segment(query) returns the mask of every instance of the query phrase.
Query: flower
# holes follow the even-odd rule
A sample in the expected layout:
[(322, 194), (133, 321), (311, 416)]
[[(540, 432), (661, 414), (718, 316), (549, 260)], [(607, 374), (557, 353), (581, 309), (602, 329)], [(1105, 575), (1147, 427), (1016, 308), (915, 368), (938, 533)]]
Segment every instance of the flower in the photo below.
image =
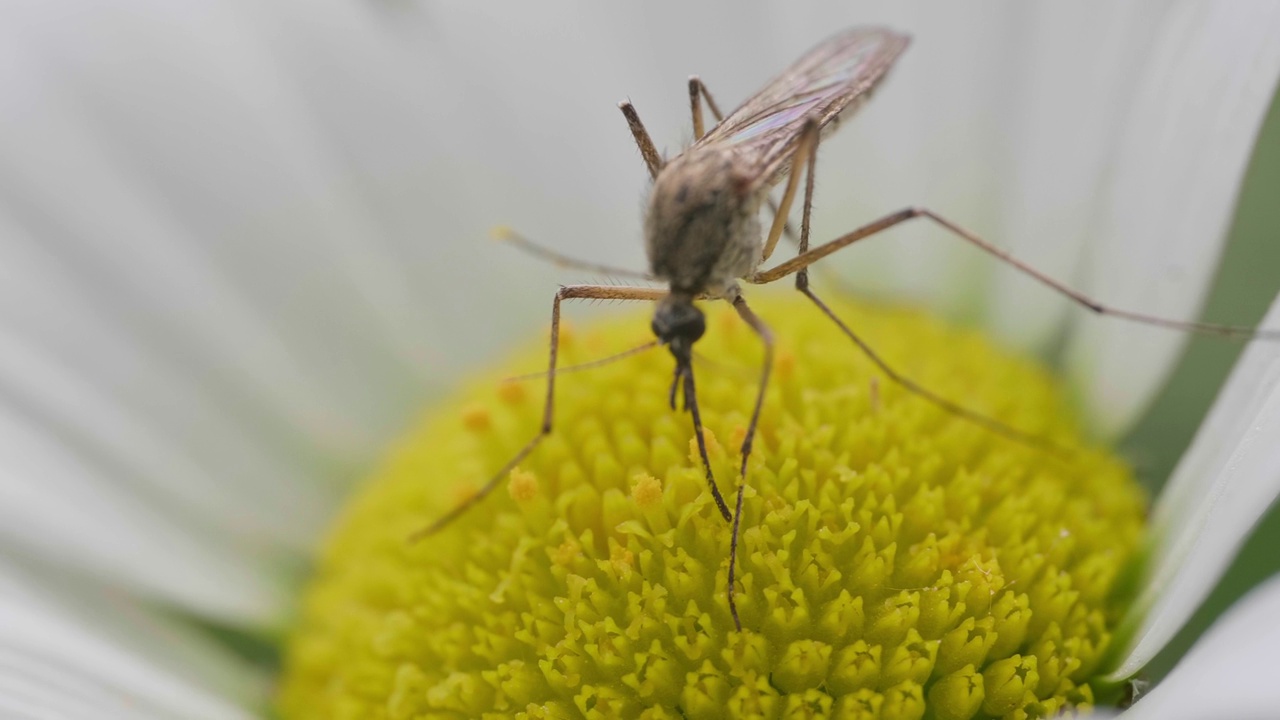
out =
[[(891, 83), (823, 153), (816, 234), (823, 238), (886, 210), (923, 202), (1012, 248), (1021, 258), (1114, 304), (1191, 317), (1202, 299), (1249, 150), (1276, 79), (1276, 18), (1270, 6), (1126, 5), (1103, 19), (1078, 10), (884, 18), (844, 8), (809, 17), (789, 8), (767, 21), (693, 8), (661, 33), (681, 51), (651, 52), (651, 6), (597, 18), (585, 7), (580, 22), (599, 21), (600, 33), (580, 34), (543, 9), (440, 8), (388, 3), (154, 4), (21, 3), (6, 7), (0, 152), (4, 181), (3, 423), (0, 627), (6, 712), (211, 717), (249, 716), (263, 682), (208, 626), (272, 635), (288, 612), (299, 567), (355, 477), (452, 373), (538, 317), (529, 302), (561, 275), (462, 241), (501, 219), (570, 253), (639, 264), (638, 244), (624, 242), (644, 177), (611, 109), (619, 89), (631, 92), (651, 128), (685, 128), (669, 86), (697, 69), (721, 100), (742, 96), (825, 30), (885, 18), (917, 35)], [(1133, 621), (1139, 643), (1118, 674), (1142, 666), (1197, 605), (1277, 490), (1274, 450), (1256, 441), (1274, 425), (1274, 347), (1251, 347), (1157, 505), (1154, 568)], [(1100, 432), (1115, 435), (1140, 413), (1176, 355), (1179, 338), (1068, 314), (1066, 306), (918, 228), (849, 254), (850, 275), (869, 272), (991, 328), (1009, 342), (1040, 349), (1065, 336), (1067, 362)], [(1146, 700), (1190, 707), (1177, 671)], [(1266, 669), (1266, 657), (1238, 650), (1239, 678)], [(1272, 584), (1241, 613), (1280, 602)]]

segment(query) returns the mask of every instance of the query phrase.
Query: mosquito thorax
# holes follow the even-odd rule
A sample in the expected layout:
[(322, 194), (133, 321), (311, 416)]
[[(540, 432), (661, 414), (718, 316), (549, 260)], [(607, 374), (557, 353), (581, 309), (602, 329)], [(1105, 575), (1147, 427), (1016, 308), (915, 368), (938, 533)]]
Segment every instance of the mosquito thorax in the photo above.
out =
[(738, 168), (731, 148), (719, 147), (700, 148), (695, 147), (670, 161), (657, 175), (648, 201), (645, 222), (646, 249), (652, 274), (671, 283), (673, 290), (694, 295), (704, 293), (713, 297), (723, 296), (737, 279), (752, 272), (761, 259), (762, 233), (758, 216), (762, 197), (747, 175)]

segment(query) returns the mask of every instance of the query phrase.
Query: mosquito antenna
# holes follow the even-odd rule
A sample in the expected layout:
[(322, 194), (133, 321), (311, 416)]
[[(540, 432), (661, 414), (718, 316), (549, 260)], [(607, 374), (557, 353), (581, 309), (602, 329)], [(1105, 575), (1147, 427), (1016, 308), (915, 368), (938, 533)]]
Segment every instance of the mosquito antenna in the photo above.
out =
[(704, 353), (695, 350), (691, 353), (693, 358), (703, 367), (712, 369), (718, 372), (729, 373), (742, 377), (746, 377), (749, 375), (755, 376), (752, 372), (746, 368), (740, 365), (722, 362)]
[[(557, 367), (554, 372), (558, 375), (566, 373), (598, 368), (622, 359), (645, 352), (658, 346), (659, 342), (655, 340), (610, 356), (574, 365)], [(540, 371), (506, 378), (504, 382), (518, 382), (535, 379), (541, 379), (547, 377), (549, 371)]]
[(601, 274), (612, 277), (624, 277), (643, 280), (654, 280), (651, 275), (637, 271), (578, 259), (544, 246), (519, 234), (510, 228), (500, 226), (492, 229), (491, 234), (494, 239), (512, 245), (529, 254), (560, 267), (574, 269)]
[(433, 535), (449, 525), (491, 494), (512, 471), (531, 454), (552, 431), (554, 418), (554, 402), (557, 362), (559, 350), (561, 302), (568, 299), (617, 299), (653, 301), (661, 299), (664, 293), (651, 288), (592, 285), (569, 285), (560, 287), (554, 298), (551, 317), (546, 388), (542, 412), (542, 421), (535, 435), (473, 494), (428, 525), (417, 530), (408, 537), (408, 542), (412, 543)]

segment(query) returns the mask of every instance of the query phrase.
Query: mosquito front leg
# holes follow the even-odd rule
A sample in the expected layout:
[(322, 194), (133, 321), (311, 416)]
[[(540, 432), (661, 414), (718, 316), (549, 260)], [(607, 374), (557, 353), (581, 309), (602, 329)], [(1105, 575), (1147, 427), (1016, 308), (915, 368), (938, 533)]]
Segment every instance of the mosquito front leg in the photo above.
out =
[(734, 301), (734, 307), (740, 316), (760, 337), (764, 345), (765, 353), (757, 394), (749, 423), (741, 449), (741, 467), (733, 517), (728, 575), (728, 604), (737, 630), (741, 632), (742, 626), (737, 609), (734, 593), (736, 572), (736, 555), (740, 532), (740, 525), (748, 461), (756, 434), (773, 362), (774, 354), (774, 341), (772, 332), (768, 327), (749, 307), (742, 297), (738, 296)]
[(925, 208), (912, 207), (893, 213), (797, 256), (773, 268), (745, 278), (749, 282), (759, 284), (771, 282), (802, 270), (823, 258), (858, 241), (872, 236), (897, 225), (918, 218), (924, 218), (940, 226), (956, 237), (962, 239), (1081, 306), (1096, 314), (1116, 317), (1143, 324), (1188, 332), (1249, 340), (1280, 340), (1280, 329), (1260, 329), (1238, 326), (1177, 320), (1107, 306), (1039, 271), (977, 235)]
[(568, 299), (636, 300), (656, 301), (667, 295), (665, 290), (654, 288), (598, 285), (571, 285), (561, 287), (554, 297), (551, 321), (549, 357), (546, 389), (541, 424), (536, 435), (488, 480), (477, 492), (441, 517), (410, 536), (410, 542), (414, 542), (440, 531), (488, 496), (540, 443), (553, 430), (554, 396), (559, 340), (561, 302)]

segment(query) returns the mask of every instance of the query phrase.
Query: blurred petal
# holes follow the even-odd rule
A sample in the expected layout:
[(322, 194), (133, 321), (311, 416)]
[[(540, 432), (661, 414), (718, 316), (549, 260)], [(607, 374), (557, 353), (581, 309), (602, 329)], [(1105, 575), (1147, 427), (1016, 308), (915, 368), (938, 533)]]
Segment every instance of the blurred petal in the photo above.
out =
[[(1152, 515), (1151, 534), (1155, 555), (1150, 559), (1149, 575), (1126, 623), (1133, 633), (1131, 644), (1112, 676), (1119, 679), (1131, 677), (1171, 639), (1210, 592), (1260, 518), (1280, 494), (1280, 394), (1280, 344), (1259, 342), (1247, 349), (1232, 372), (1191, 445), (1168, 482)], [(1280, 325), (1280, 297), (1276, 299), (1262, 323), (1270, 327)]]
[[(1280, 71), (1280, 7), (1274, 3), (1185, 3), (1176, 5), (1161, 24), (1153, 53), (1141, 77), (1104, 194), (1104, 208), (1092, 232), (1093, 243), (1081, 288), (1103, 304), (1174, 318), (1195, 318), (1210, 284), (1234, 210), (1236, 195), (1258, 131), (1272, 99)], [(1187, 335), (1106, 318), (1084, 317), (1068, 348), (1069, 366), (1102, 433), (1113, 435), (1124, 430), (1145, 407), (1166, 378)]]
[[(279, 623), (289, 600), (287, 566), (218, 534), (191, 518), (164, 509), (115, 484), (109, 468), (83, 459), (78, 449), (50, 436), (11, 407), (0, 405), (0, 483), (0, 546), (14, 548), (45, 563), (74, 570), (119, 587), (180, 604), (191, 611), (228, 621), (257, 625)], [(0, 337), (0, 352), (12, 351)]]
[(3, 25), (16, 36), (7, 42), (3, 159), (5, 199), (16, 222), (50, 246), (104, 308), (127, 320), (189, 373), (224, 391), (246, 419), (326, 461), (359, 451), (369, 440), (365, 419), (379, 418), (372, 377), (406, 390), (404, 370), (411, 360), (400, 346), (416, 337), (399, 326), (393, 296), (404, 283), (403, 273), (381, 253), (380, 234), (366, 223), (366, 207), (313, 125), (292, 79), (256, 26), (227, 3), (170, 4), (131, 0), (109, 6), (86, 2), (73, 14), (67, 4), (20, 4)]
[(1230, 718), (1234, 720), (1262, 720), (1275, 717), (1280, 703), (1280, 624), (1275, 621), (1280, 614), (1280, 576), (1254, 589), (1227, 612), (1188, 653), (1167, 677), (1120, 716), (1127, 720), (1201, 720), (1205, 718)]
[[(887, 214), (912, 205), (928, 207), (990, 237), (1000, 216), (999, 178), (1004, 169), (992, 159), (999, 154), (1006, 128), (1001, 122), (1026, 87), (1017, 76), (1018, 63), (1010, 61), (1021, 50), (1022, 33), (1033, 14), (1019, 11), (1013, 3), (980, 5), (912, 4), (889, 6), (871, 18), (852, 13), (846, 23), (880, 22), (907, 30), (914, 40), (885, 86), (841, 131), (824, 144), (819, 157), (814, 216), (815, 241), (827, 240)], [(980, 308), (988, 261), (939, 229), (919, 221), (891, 230), (855, 249), (838, 255), (829, 263), (854, 279), (856, 286), (874, 294), (893, 293), (928, 303), (954, 317), (973, 317)], [(825, 32), (817, 26), (810, 31), (809, 42)]]
[[(7, 2), (0, 12), (0, 387), (5, 455), (0, 460), (3, 536), (24, 551), (216, 617), (254, 623), (277, 620), (284, 602), (281, 553), (309, 551), (339, 498), (338, 486), (375, 454), (421, 401), (429, 370), (419, 323), (400, 310), (426, 304), (405, 300), (400, 265), (385, 255), (358, 184), (311, 121), (300, 83), (272, 45), (271, 26), (226, 3)], [(393, 62), (376, 54), (376, 34), (352, 32), (346, 57), (373, 86)], [(324, 26), (326, 15), (318, 3), (304, 14)], [(297, 44), (313, 37), (303, 28), (290, 28)]]
[[(1003, 168), (995, 193), (1001, 201), (1001, 220), (989, 238), (1046, 275), (1066, 281), (1076, 276), (1085, 253), (1100, 194), (1099, 188), (1114, 162), (1117, 132), (1164, 16), (1172, 9), (1170, 3), (1037, 3), (1015, 50), (1019, 60), (1009, 63), (1018, 92), (1004, 116), (989, 119), (1003, 130), (997, 154), (987, 161)], [(1064, 321), (1080, 308), (1029, 278), (991, 259), (982, 260), (991, 269), (987, 304), (994, 333), (1022, 348), (1043, 351), (1061, 337)]]
[(90, 587), (49, 581), (49, 576), (37, 577), (0, 558), (0, 716), (7, 718), (63, 718), (74, 720), (95, 718), (146, 719), (236, 720), (253, 717), (247, 709), (262, 701), (265, 683), (193, 632), (138, 611), (136, 604), (120, 603)]

